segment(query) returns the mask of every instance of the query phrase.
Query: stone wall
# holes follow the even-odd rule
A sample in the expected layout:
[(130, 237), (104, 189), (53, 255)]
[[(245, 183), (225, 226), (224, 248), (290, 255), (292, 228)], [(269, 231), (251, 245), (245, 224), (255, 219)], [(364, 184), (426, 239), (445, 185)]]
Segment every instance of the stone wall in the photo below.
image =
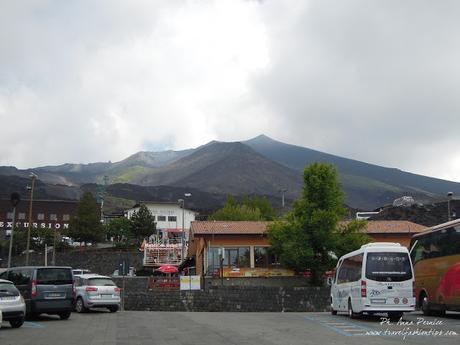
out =
[[(69, 251), (56, 253), (56, 265), (63, 266), (69, 266), (75, 268), (80, 268), (89, 269), (93, 272), (104, 275), (111, 275), (123, 261), (129, 262), (129, 265), (138, 269), (142, 268), (143, 253), (137, 252), (130, 252), (107, 249), (89, 249), (76, 249)], [(45, 259), (43, 253), (32, 253), (29, 262), (30, 265), (44, 265)], [(12, 257), (12, 266), (20, 266), (25, 265), (25, 255)], [(48, 253), (48, 264), (51, 265), (52, 259), (52, 253)], [(3, 262), (0, 262), (0, 267), (7, 265), (7, 260), (3, 260)]]
[[(316, 287), (279, 287), (257, 286), (213, 286), (205, 290), (189, 291), (183, 291), (168, 289), (148, 289), (148, 278), (143, 277), (125, 278), (125, 293), (124, 301), (126, 310), (165, 311), (228, 312), (292, 312), (325, 311), (329, 310), (329, 289)], [(114, 278), (119, 287), (123, 286), (123, 278)]]

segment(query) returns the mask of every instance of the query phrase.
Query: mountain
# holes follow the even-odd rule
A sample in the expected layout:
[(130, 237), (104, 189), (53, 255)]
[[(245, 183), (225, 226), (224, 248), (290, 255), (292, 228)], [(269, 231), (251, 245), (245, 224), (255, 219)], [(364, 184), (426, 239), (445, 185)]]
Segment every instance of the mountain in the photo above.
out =
[(432, 202), (443, 198), (448, 191), (452, 191), (456, 195), (460, 195), (460, 183), (437, 179), (345, 158), (298, 146), (283, 143), (262, 135), (243, 142), (223, 142), (213, 141), (194, 149), (175, 151), (150, 152), (144, 151), (136, 153), (119, 162), (101, 162), (86, 164), (65, 164), (57, 166), (48, 166), (21, 170), (14, 167), (0, 167), (0, 191), (7, 194), (14, 188), (23, 188), (30, 182), (29, 173), (35, 171), (43, 184), (41, 193), (49, 198), (61, 195), (67, 198), (77, 197), (86, 184), (103, 184), (107, 175), (109, 184), (116, 185), (121, 191), (129, 185), (129, 198), (125, 198), (117, 191), (108, 188), (108, 195), (113, 198), (114, 206), (118, 202), (125, 205), (141, 198), (134, 197), (135, 192), (148, 197), (167, 198), (176, 198), (180, 190), (194, 190), (197, 196), (200, 192), (209, 194), (201, 196), (207, 205), (213, 201), (214, 196), (253, 194), (265, 195), (277, 200), (281, 198), (281, 190), (286, 190), (285, 194), (288, 199), (298, 198), (302, 184), (301, 175), (304, 167), (314, 162), (325, 162), (335, 165), (338, 169), (340, 181), (345, 191), (347, 205), (361, 209), (370, 210), (391, 202), (395, 199), (404, 195), (411, 195), (419, 202)]
[(281, 187), (288, 187), (290, 191), (289, 196), (297, 196), (301, 186), (301, 179), (299, 173), (278, 163), (272, 161), (259, 154), (246, 145), (238, 142), (229, 143), (219, 142), (213, 142), (197, 149), (193, 153), (174, 162), (149, 173), (136, 182), (142, 185), (166, 185), (190, 187), (213, 193), (240, 195), (245, 194), (258, 194), (279, 195)]
[(410, 195), (422, 202), (429, 202), (442, 198), (448, 191), (452, 191), (455, 195), (460, 195), (460, 183), (433, 178), (402, 171), (398, 169), (383, 167), (337, 156), (306, 148), (276, 141), (264, 135), (243, 142), (267, 158), (293, 169), (300, 171), (306, 166), (314, 162), (325, 162), (336, 166), (339, 172), (339, 177), (346, 194), (346, 200), (349, 205), (364, 209), (371, 209), (392, 202), (395, 198), (405, 195)]

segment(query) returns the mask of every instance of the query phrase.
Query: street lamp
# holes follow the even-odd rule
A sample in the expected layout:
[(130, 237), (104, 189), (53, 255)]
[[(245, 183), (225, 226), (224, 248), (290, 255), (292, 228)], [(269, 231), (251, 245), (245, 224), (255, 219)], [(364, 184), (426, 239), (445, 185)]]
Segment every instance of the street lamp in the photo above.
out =
[(453, 192), (448, 192), (447, 195), (447, 200), (448, 216), (448, 221), (451, 221), (451, 210), (450, 201), (452, 200), (453, 196)]
[(282, 202), (281, 204), (283, 210), (285, 206), (285, 192), (287, 192), (287, 189), (283, 188), (282, 188), (278, 191), (282, 193)]
[(35, 181), (38, 177), (35, 173), (31, 172), (29, 176), (32, 180), (32, 184), (31, 185), (30, 190), (29, 213), (29, 219), (27, 235), (26, 256), (26, 265), (27, 267), (29, 263), (29, 259), (30, 239), (31, 231), (32, 219), (32, 215), (33, 195), (34, 191)]
[(20, 201), (20, 197), (19, 193), (16, 193), (16, 192), (11, 194), (10, 198), (13, 208), (13, 212), (12, 227), (10, 235), (9, 253), (8, 256), (8, 263), (7, 267), (10, 268), (11, 266), (12, 246), (13, 242), (14, 230), (15, 229), (16, 207), (19, 203)]
[[(183, 262), (185, 255), (185, 199), (181, 199), (183, 198), (179, 199), (178, 198), (178, 203), (181, 205), (182, 209), (182, 233), (181, 238), (182, 244), (181, 259)], [(184, 197), (189, 197), (193, 194), (189, 193), (184, 193)]]

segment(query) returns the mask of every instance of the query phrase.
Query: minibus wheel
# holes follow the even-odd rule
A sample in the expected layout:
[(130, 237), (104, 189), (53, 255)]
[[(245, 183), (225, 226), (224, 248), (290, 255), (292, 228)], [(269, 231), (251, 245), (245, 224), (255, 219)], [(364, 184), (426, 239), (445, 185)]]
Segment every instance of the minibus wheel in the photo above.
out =
[(351, 300), (350, 298), (348, 301), (348, 315), (351, 319), (355, 319), (359, 317), (360, 315), (359, 313), (355, 313), (353, 310)]

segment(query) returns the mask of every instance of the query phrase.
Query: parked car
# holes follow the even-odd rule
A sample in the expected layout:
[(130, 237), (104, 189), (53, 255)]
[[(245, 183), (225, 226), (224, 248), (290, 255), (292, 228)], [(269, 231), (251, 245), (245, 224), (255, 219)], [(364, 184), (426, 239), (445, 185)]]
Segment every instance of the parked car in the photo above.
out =
[(74, 276), (78, 275), (89, 274), (92, 272), (88, 269), (83, 269), (79, 268), (77, 269), (73, 269), (72, 271)]
[(18, 290), (11, 281), (0, 279), (0, 328), (2, 321), (8, 321), (13, 328), (18, 328), (22, 326), (24, 322), (25, 318), (26, 311), (26, 307), (24, 299)]
[(121, 301), (120, 296), (120, 290), (113, 281), (109, 277), (95, 274), (82, 274), (84, 275), (75, 276), (76, 290), (76, 301), (75, 308), (78, 313), (86, 312), (91, 308), (107, 308), (111, 312), (115, 312), (119, 310)]
[(75, 294), (74, 278), (70, 267), (48, 266), (29, 266), (27, 267), (13, 267), (4, 272), (0, 275), (0, 279), (6, 279), (12, 281), (24, 298), (26, 305), (26, 312), (28, 316), (35, 316), (43, 313), (59, 315), (60, 319), (69, 319), (74, 306)]

